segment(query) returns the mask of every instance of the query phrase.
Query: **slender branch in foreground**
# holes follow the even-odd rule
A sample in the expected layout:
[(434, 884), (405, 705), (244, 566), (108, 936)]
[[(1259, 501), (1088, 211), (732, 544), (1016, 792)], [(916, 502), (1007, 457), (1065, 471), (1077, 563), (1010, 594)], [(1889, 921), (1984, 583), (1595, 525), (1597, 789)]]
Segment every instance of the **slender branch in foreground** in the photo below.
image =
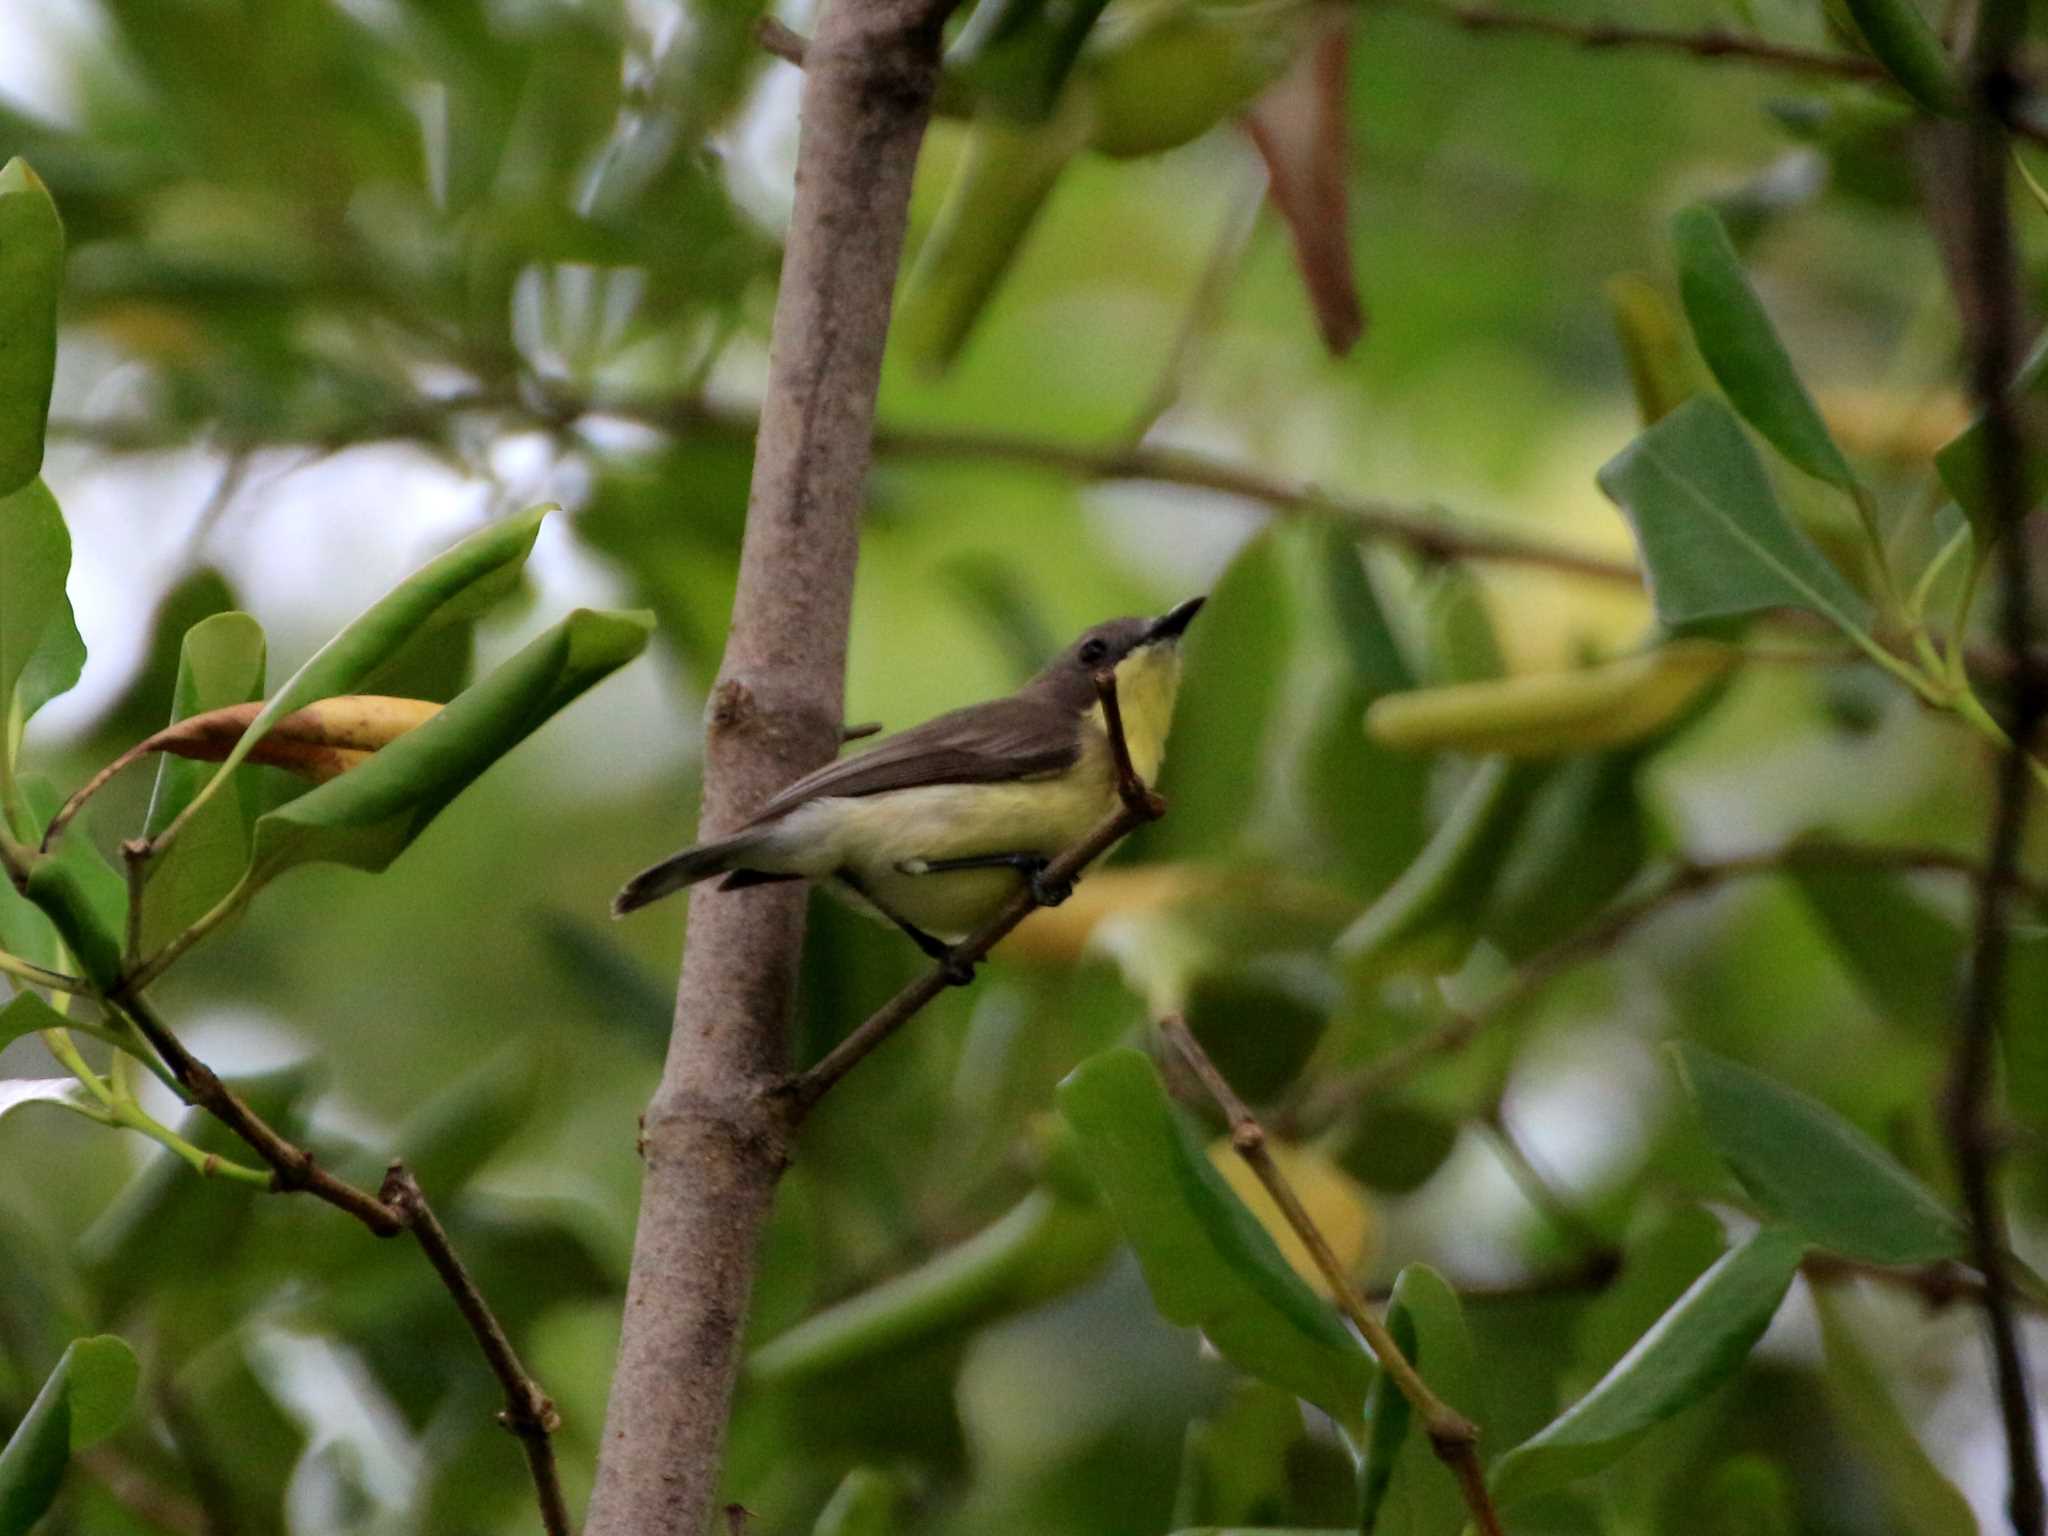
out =
[[(1459, 1051), (1483, 1030), (1518, 1009), (1559, 976), (1613, 949), (1620, 941), (1671, 906), (1739, 880), (1773, 875), (1800, 868), (1856, 868), (1907, 873), (1941, 873), (1982, 879), (1986, 866), (1968, 855), (1938, 848), (1865, 846), (1804, 841), (1767, 853), (1672, 865), (1636, 895), (1613, 904), (1582, 929), (1526, 960), (1488, 1000), (1471, 1010), (1455, 1012), (1436, 1027), (1405, 1042), (1356, 1070), (1325, 1080), (1277, 1118), (1290, 1135), (1319, 1130), (1364, 1101), (1402, 1081), (1430, 1059)], [(2048, 914), (2048, 886), (2010, 868), (2000, 880), (2001, 887), (2022, 893), (2037, 908)]]
[(379, 1238), (411, 1230), (463, 1316), (506, 1394), (507, 1408), (500, 1420), (519, 1438), (530, 1468), (547, 1536), (570, 1536), (571, 1527), (557, 1477), (550, 1436), (559, 1421), (551, 1402), (521, 1366), (506, 1335), (461, 1264), (410, 1171), (393, 1162), (379, 1195), (371, 1194), (320, 1167), (311, 1154), (282, 1136), (190, 1051), (142, 999), (127, 994), (107, 1001), (130, 1019), (161, 1058), (190, 1100), (222, 1121), (270, 1167), (273, 1192), (303, 1191), (345, 1212)]
[(522, 1364), (512, 1344), (460, 1260), (409, 1168), (394, 1160), (380, 1190), (381, 1201), (400, 1214), (471, 1329), (490, 1368), (504, 1390), (506, 1405), (498, 1420), (521, 1441), (540, 1505), (544, 1529), (552, 1536), (569, 1536), (572, 1526), (557, 1473), (551, 1437), (560, 1426), (560, 1416), (550, 1398)]
[[(792, 1125), (799, 1123), (832, 1087), (899, 1028), (953, 984), (948, 975), (956, 966), (975, 964), (1041, 905), (1030, 882), (1025, 882), (1004, 908), (951, 950), (949, 958), (903, 988), (808, 1069), (771, 1086), (767, 1093), (781, 1103)], [(1145, 785), (1132, 764), (1124, 732), (1113, 672), (1095, 675), (1118, 775), (1119, 805), (1079, 843), (1048, 863), (1038, 885), (1059, 890), (1135, 829), (1165, 814), (1165, 801)]]
[(1382, 1370), (1396, 1385), (1421, 1420), (1435, 1454), (1456, 1477), (1474, 1523), (1483, 1536), (1503, 1536), (1503, 1529), (1486, 1488), (1477, 1453), (1478, 1427), (1435, 1395), (1360, 1295), (1349, 1274), (1271, 1156), (1264, 1130), (1177, 1014), (1160, 1020), (1158, 1031), (1199, 1078), (1228, 1120), (1233, 1148), (1265, 1187), (1316, 1263), (1341, 1310), (1366, 1341)]
[(1987, 863), (1979, 880), (1971, 959), (1958, 1016), (1942, 1113), (1969, 1222), (1972, 1261), (1983, 1277), (1982, 1307), (1991, 1348), (2009, 1471), (2008, 1515), (2017, 1536), (2041, 1536), (2048, 1527), (2048, 1490), (2044, 1490), (2027, 1367), (2005, 1255), (2004, 1221), (1994, 1185), (1998, 1148), (1989, 1108), (1999, 1034), (2006, 1023), (2007, 908), (2028, 814), (2029, 746), (2048, 711), (2048, 679), (2032, 651), (2032, 554), (2026, 523), (2030, 500), (2027, 452), (2019, 410), (2009, 390), (2021, 356), (2023, 314), (2008, 198), (2006, 133), (2018, 87), (2010, 66), (2025, 29), (2027, 6), (2017, 0), (1985, 0), (1967, 66), (1973, 113), (1963, 129), (1961, 196), (1968, 253), (1952, 270), (1970, 363), (1971, 385), (1985, 425), (1985, 480), (1996, 530), (2001, 578), (2001, 639), (2015, 661), (2008, 728), (2011, 744), (2000, 760)]

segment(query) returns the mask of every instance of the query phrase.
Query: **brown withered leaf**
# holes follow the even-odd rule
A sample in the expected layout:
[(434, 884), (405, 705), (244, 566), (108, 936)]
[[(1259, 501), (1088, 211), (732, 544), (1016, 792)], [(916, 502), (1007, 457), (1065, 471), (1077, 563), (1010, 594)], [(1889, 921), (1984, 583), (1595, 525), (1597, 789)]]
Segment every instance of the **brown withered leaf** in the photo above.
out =
[[(444, 706), (430, 701), (375, 695), (352, 695), (318, 701), (279, 719), (248, 756), (248, 761), (279, 767), (318, 784), (338, 776), (366, 760), (371, 754), (435, 716)], [(54, 818), (45, 837), (46, 846), (104, 784), (138, 759), (159, 751), (199, 761), (223, 761), (265, 705), (256, 701), (200, 713), (166, 727), (126, 750), (79, 789)]]
[(1348, 107), (1348, 54), (1353, 12), (1347, 8), (1328, 11), (1285, 75), (1265, 92), (1240, 120), (1267, 166), (1272, 198), (1289, 229), (1299, 268), (1327, 350), (1343, 357), (1364, 334), (1368, 317), (1354, 277), (1347, 219)]

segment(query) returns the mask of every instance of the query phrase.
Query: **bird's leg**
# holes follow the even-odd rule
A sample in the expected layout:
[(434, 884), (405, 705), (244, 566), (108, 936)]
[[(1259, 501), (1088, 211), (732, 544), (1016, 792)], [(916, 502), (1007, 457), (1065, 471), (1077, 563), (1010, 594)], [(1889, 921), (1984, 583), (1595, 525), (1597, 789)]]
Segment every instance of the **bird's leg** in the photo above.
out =
[(899, 873), (913, 876), (969, 869), (996, 868), (1012, 868), (1025, 876), (1036, 904), (1046, 907), (1059, 906), (1073, 893), (1073, 879), (1051, 884), (1043, 878), (1050, 861), (1042, 855), (1023, 853), (1000, 853), (936, 860), (913, 859), (901, 861), (895, 866)]
[(956, 986), (967, 986), (973, 979), (973, 962), (957, 959), (951, 946), (901, 916), (877, 899), (849, 869), (840, 869), (835, 877), (903, 932), (928, 957), (939, 963), (947, 983)]

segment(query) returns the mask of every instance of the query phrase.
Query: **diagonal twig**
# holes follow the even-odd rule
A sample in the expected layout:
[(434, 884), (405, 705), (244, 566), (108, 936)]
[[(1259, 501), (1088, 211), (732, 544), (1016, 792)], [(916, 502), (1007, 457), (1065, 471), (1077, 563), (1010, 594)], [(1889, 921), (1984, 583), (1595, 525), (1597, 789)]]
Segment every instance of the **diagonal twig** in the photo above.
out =
[(392, 1162), (379, 1193), (381, 1201), (400, 1215), (453, 1299), (504, 1391), (506, 1406), (498, 1421), (520, 1440), (539, 1499), (544, 1529), (552, 1536), (567, 1536), (572, 1527), (556, 1469), (551, 1438), (562, 1422), (554, 1403), (522, 1364), (510, 1340), (460, 1260), (411, 1171), (401, 1161)]
[[(976, 963), (1041, 905), (1030, 882), (1026, 882), (1004, 907), (951, 951), (949, 958), (904, 987), (809, 1068), (772, 1085), (766, 1092), (780, 1103), (791, 1124), (799, 1123), (832, 1087), (899, 1028), (952, 985), (948, 972), (959, 965)], [(1080, 842), (1051, 861), (1040, 874), (1039, 885), (1057, 889), (1067, 884), (1135, 829), (1166, 814), (1165, 800), (1143, 783), (1130, 758), (1113, 671), (1103, 671), (1094, 675), (1117, 777), (1119, 804)]]
[(1503, 1536), (1503, 1527), (1486, 1488), (1477, 1453), (1478, 1426), (1436, 1396), (1362, 1298), (1347, 1271), (1273, 1159), (1262, 1126), (1197, 1041), (1177, 1013), (1160, 1020), (1158, 1031), (1202, 1082), (1229, 1123), (1232, 1146), (1270, 1194), (1320, 1270), (1342, 1312), (1365, 1339), (1380, 1366), (1420, 1418), (1434, 1452), (1456, 1478), (1473, 1522), (1483, 1536)]
[(320, 1167), (311, 1154), (276, 1131), (184, 1044), (140, 997), (128, 993), (107, 998), (110, 1005), (128, 1017), (164, 1062), (190, 1101), (211, 1113), (253, 1149), (272, 1170), (271, 1188), (277, 1192), (302, 1191), (347, 1213), (378, 1238), (410, 1230), (458, 1307), (492, 1370), (505, 1389), (507, 1406), (500, 1420), (519, 1439), (529, 1465), (547, 1536), (569, 1536), (572, 1530), (559, 1482), (550, 1437), (560, 1422), (552, 1404), (520, 1364), (506, 1334), (460, 1262), (413, 1175), (400, 1162), (392, 1164), (380, 1192), (374, 1195)]

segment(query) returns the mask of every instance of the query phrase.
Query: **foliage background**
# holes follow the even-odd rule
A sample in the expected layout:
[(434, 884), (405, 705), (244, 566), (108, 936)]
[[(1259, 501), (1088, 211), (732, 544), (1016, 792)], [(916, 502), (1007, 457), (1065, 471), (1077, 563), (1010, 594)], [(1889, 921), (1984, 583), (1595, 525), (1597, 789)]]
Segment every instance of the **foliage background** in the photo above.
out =
[[(50, 478), (71, 521), (87, 680), (30, 732), (30, 757), (70, 784), (164, 718), (178, 629), (211, 607), (246, 606), (272, 635), (274, 677), (453, 533), (516, 504), (562, 498), (521, 602), (478, 640), (496, 658), (574, 601), (647, 602), (663, 645), (497, 769), (386, 876), (300, 872), (164, 988), (195, 1047), (223, 1070), (256, 1073), (323, 1148), (436, 1148), (423, 1177), (565, 1417), (564, 1468), (578, 1504), (594, 1457), (638, 1187), (632, 1121), (659, 1068), (681, 912), (611, 926), (603, 907), (623, 874), (689, 837), (697, 724), (730, 596), (793, 135), (796, 73), (753, 49), (748, 5), (111, 0), (97, 6), (8, 5), (0, 155), (26, 154), (56, 194), (72, 249)], [(1249, 143), (1228, 124), (1155, 160), (1074, 163), (958, 367), (937, 380), (892, 357), (881, 418), (896, 437), (1006, 433), (1108, 455), (1137, 432), (1349, 494), (1626, 556), (1627, 530), (1592, 478), (1638, 427), (1604, 284), (1633, 270), (1669, 287), (1668, 213), (1717, 198), (1786, 341), (1909, 543), (1930, 452), (1958, 426), (1951, 306), (1897, 140), (1814, 148), (1785, 131), (1785, 101), (1850, 108), (1865, 94), (1719, 64), (1466, 34), (1421, 9), (1371, 7), (1351, 48), (1351, 236), (1373, 328), (1348, 359), (1325, 356), (1273, 214), (1236, 241), (1261, 184)], [(178, 1177), (128, 1140), (28, 1113), (0, 1125), (0, 1418), (12, 1419), (70, 1336), (116, 1328), (143, 1345), (147, 1412), (72, 1484), (57, 1529), (178, 1529), (197, 1501), (297, 1531), (526, 1529), (533, 1516), (471, 1347), (422, 1267), (316, 1207)], [(1190, 694), (1164, 787), (1177, 809), (1119, 861), (1312, 881), (1314, 910), (1347, 918), (1414, 857), (1464, 768), (1372, 749), (1326, 591), (1343, 543), (1224, 495), (890, 447), (884, 438), (859, 576), (847, 716), (897, 727), (1010, 686), (1082, 624), (1222, 585), (1191, 646)], [(1838, 886), (1765, 879), (1689, 904), (1556, 988), (1514, 1029), (1423, 1075), (1359, 1140), (1419, 1151), (1422, 1179), (1363, 1152), (1376, 1280), (1419, 1258), (1466, 1286), (1508, 1286), (1572, 1259), (1571, 1235), (1528, 1201), (1477, 1115), (1490, 1104), (1604, 1242), (1626, 1240), (1692, 1198), (1729, 1196), (1657, 1044), (1681, 1036), (1748, 1061), (1825, 1099), (1945, 1189), (1934, 1111), (1949, 981), (1894, 962), (1960, 911), (1955, 884)], [(919, 1531), (1129, 1532), (1169, 1528), (1189, 1425), (1227, 1415), (1220, 1478), (1251, 1490), (1229, 1519), (1335, 1525), (1351, 1497), (1330, 1453), (1155, 1313), (1122, 1256), (1072, 1293), (868, 1360), (844, 1379), (747, 1390), (734, 1427), (730, 1487), (769, 1532), (802, 1530), (852, 1466), (900, 1473)], [(1069, 934), (1031, 940), (867, 1064), (810, 1124), (777, 1208), (752, 1326), (762, 1339), (981, 1228), (1030, 1187), (1030, 1145), (1064, 1072), (1143, 1025), (1163, 943), (1156, 901), (1079, 955)], [(1804, 1285), (1744, 1374), (1527, 1529), (1706, 1532), (1742, 1499), (1699, 1499), (1705, 1478), (1762, 1481), (1799, 1531), (1968, 1530), (1950, 1481), (1990, 1520), (2003, 1479), (1973, 1315), (1877, 1286), (1840, 1287), (1827, 1350)], [(1745, 665), (1700, 717), (1625, 770), (1564, 864), (1635, 844), (1708, 856), (1773, 848), (1804, 832), (1970, 847), (1988, 796), (1980, 743), (1864, 666), (1787, 660)], [(1630, 645), (1650, 622), (1639, 592), (1515, 565), (1441, 579), (1380, 547), (1371, 566), (1417, 677), (1486, 667), (1485, 627), (1511, 671), (1550, 669)], [(1195, 944), (1212, 1048), (1284, 1082), (1308, 1030), (1331, 1062), (1363, 1059), (1431, 1017), (1419, 983), (1341, 998), (1280, 942), (1226, 906)], [(1620, 1294), (1470, 1303), (1494, 1447), (1542, 1424), (1643, 1326)], [(814, 1053), (913, 971), (908, 946), (822, 903), (814, 909), (799, 1053)], [(1639, 19), (1826, 41), (1816, 8), (1760, 0), (1751, 14), (1673, 3)], [(964, 136), (945, 124), (928, 146), (911, 237), (929, 229)], [(2032, 1141), (2014, 1186), (2018, 1248), (2035, 1253), (2048, 1185)], [(105, 844), (141, 815), (140, 775), (91, 818)], [(1526, 910), (1488, 935), (1508, 955), (1559, 913)], [(1185, 331), (1169, 409), (1151, 410)], [(1195, 303), (1222, 251), (1221, 302)]]

